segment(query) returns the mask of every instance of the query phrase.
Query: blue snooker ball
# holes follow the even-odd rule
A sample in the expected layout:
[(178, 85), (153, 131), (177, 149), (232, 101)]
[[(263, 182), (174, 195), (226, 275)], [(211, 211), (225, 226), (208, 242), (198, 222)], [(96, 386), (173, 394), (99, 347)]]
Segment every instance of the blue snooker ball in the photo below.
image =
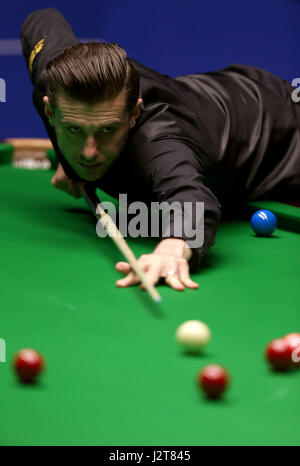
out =
[(275, 215), (270, 211), (268, 210), (260, 210), (256, 212), (255, 212), (252, 217), (250, 223), (253, 230), (256, 234), (258, 236), (269, 236), (273, 233), (277, 226), (277, 219)]

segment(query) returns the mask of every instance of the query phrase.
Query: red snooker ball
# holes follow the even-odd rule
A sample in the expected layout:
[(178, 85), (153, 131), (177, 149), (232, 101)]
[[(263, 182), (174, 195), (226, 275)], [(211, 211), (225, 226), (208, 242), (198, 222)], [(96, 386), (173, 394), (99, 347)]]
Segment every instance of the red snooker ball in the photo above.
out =
[(284, 342), (288, 345), (291, 356), (291, 362), (293, 367), (299, 367), (300, 369), (300, 333), (292, 333), (287, 335), (283, 338)]
[(226, 389), (228, 385), (229, 381), (229, 376), (226, 370), (221, 366), (217, 364), (212, 364), (205, 367), (198, 375), (197, 381), (199, 386), (200, 386), (209, 398), (215, 399), (219, 398)]
[(290, 348), (288, 344), (283, 338), (278, 338), (271, 341), (266, 348), (265, 355), (268, 361), (274, 370), (279, 371), (284, 371), (289, 370), (292, 366), (291, 352)]
[(296, 332), (294, 332), (289, 334), (288, 334), (283, 337), (284, 339), (288, 339), (296, 337), (297, 338), (299, 338), (300, 337), (300, 333)]
[(25, 348), (20, 350), (15, 356), (14, 361), (14, 367), (17, 374), (20, 380), (25, 383), (31, 383), (35, 381), (36, 377), (40, 374), (44, 367), (44, 361), (42, 357), (38, 352), (33, 349), (29, 348)]

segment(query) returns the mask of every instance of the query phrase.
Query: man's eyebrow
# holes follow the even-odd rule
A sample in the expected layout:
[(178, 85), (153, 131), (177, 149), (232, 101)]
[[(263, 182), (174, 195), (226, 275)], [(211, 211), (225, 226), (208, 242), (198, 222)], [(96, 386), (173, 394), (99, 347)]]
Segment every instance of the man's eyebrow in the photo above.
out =
[[(121, 120), (119, 119), (114, 119), (116, 120), (112, 120), (106, 123), (101, 125), (96, 125), (99, 127), (105, 127), (121, 123)], [(87, 125), (81, 125), (74, 121), (67, 118), (61, 120), (63, 124), (64, 123), (67, 124), (71, 124), (75, 126), (81, 127)], [(88, 124), (87, 126), (89, 126)], [(93, 126), (92, 124), (91, 126)]]

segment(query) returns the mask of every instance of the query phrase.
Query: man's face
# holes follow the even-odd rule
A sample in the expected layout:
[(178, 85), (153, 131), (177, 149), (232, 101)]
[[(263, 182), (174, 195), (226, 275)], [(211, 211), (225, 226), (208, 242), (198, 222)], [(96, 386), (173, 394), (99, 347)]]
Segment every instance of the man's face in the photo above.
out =
[(49, 101), (48, 97), (44, 96), (45, 111), (50, 123), (55, 129), (59, 148), (65, 158), (76, 173), (84, 180), (93, 181), (102, 176), (119, 156), (125, 144), (130, 130), (135, 124), (140, 113), (139, 106), (143, 100), (139, 99), (135, 108), (130, 116), (125, 107), (125, 95), (123, 90), (116, 99), (99, 103), (89, 104), (74, 99), (64, 94), (60, 94), (57, 99), (57, 104), (54, 108)]

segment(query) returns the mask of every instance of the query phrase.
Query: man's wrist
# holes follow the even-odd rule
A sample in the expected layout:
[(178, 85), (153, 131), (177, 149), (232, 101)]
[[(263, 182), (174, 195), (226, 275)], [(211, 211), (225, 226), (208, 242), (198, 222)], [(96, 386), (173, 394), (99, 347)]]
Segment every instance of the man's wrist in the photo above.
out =
[(154, 251), (154, 253), (169, 255), (170, 255), (182, 258), (189, 260), (192, 255), (192, 252), (185, 240), (178, 238), (165, 238), (158, 244)]

